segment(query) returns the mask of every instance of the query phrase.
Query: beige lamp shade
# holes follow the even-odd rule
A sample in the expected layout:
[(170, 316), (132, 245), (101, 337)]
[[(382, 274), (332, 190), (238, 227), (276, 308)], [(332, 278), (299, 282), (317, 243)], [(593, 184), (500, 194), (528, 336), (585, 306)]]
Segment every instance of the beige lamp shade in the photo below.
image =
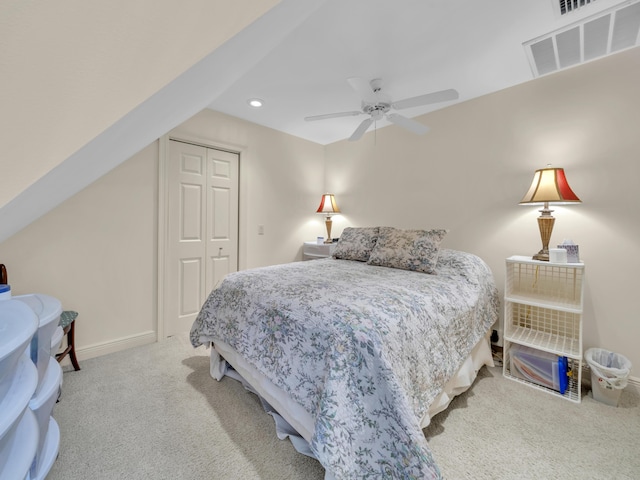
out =
[(327, 193), (322, 196), (320, 204), (316, 212), (320, 214), (330, 215), (338, 213), (341, 213), (339, 208), (337, 205), (334, 195)]
[(536, 171), (531, 186), (520, 202), (520, 204), (532, 204), (549, 202), (557, 204), (566, 203), (580, 203), (581, 201), (571, 189), (567, 181), (563, 168), (544, 168)]

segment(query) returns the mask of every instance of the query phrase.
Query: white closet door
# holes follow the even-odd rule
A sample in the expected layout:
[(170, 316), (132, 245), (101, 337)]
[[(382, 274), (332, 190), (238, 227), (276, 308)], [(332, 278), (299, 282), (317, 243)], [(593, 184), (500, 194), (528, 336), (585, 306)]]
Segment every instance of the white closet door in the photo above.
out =
[(165, 333), (167, 337), (189, 331), (206, 297), (216, 283), (222, 280), (227, 273), (237, 270), (238, 216), (238, 180), (239, 158), (237, 154), (176, 141), (169, 141), (168, 207), (167, 228), (168, 232), (165, 289)]
[(237, 271), (238, 259), (238, 207), (239, 161), (238, 154), (219, 150), (207, 149), (208, 176), (207, 219), (207, 265), (205, 286), (206, 294), (219, 284), (228, 273)]

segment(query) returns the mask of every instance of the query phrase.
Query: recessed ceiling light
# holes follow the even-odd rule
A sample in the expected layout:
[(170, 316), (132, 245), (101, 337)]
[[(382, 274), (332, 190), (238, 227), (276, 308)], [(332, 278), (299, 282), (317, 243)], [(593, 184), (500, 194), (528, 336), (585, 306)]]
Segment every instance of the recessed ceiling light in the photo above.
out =
[(258, 108), (262, 107), (264, 103), (261, 99), (256, 98), (252, 98), (247, 101), (247, 102), (250, 106), (254, 108)]

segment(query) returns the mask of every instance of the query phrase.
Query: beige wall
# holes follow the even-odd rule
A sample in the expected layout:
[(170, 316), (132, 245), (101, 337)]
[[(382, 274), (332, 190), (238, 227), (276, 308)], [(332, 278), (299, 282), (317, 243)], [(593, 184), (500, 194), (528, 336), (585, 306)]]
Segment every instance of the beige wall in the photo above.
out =
[[(552, 243), (569, 237), (580, 244), (581, 255), (586, 264), (585, 347), (601, 346), (627, 355), (638, 369), (640, 328), (635, 290), (640, 263), (637, 252), (640, 235), (640, 138), (637, 133), (637, 115), (640, 110), (640, 48), (629, 51), (421, 117), (433, 130), (422, 138), (390, 126), (355, 142), (341, 142), (324, 147), (205, 109), (172, 133), (241, 149), (241, 268), (299, 260), (301, 242), (325, 234), (322, 219), (313, 214), (322, 191), (333, 190), (345, 215), (333, 218), (335, 236), (347, 225), (392, 225), (400, 227), (445, 226), (451, 230), (443, 245), (477, 253), (490, 264), (502, 289), (504, 258), (514, 254), (532, 254), (540, 248), (535, 208), (516, 205), (530, 184), (533, 171), (550, 163), (565, 168), (571, 185), (584, 204), (555, 208), (556, 223)], [(0, 245), (0, 261), (8, 265), (13, 294), (40, 292), (61, 298), (65, 307), (80, 310), (77, 343), (82, 358), (153, 340), (156, 324), (158, 142), (153, 143), (128, 161)], [(256, 234), (259, 224), (265, 225), (265, 236)]]
[[(169, 133), (171, 137), (197, 139), (208, 144), (219, 144), (241, 152), (240, 169), (241, 196), (240, 203), (240, 265), (241, 269), (288, 262), (301, 259), (301, 247), (305, 240), (314, 239), (324, 231), (323, 219), (315, 214), (324, 186), (324, 150), (323, 146), (206, 109)], [(258, 235), (258, 225), (264, 225), (264, 235)]]
[[(156, 141), (85, 189), (7, 240), (0, 244), (0, 262), (7, 264), (13, 294), (44, 293), (60, 299), (65, 309), (74, 309), (80, 313), (76, 333), (76, 345), (80, 360), (156, 340), (158, 244), (157, 237), (158, 213), (159, 141)], [(235, 147), (243, 151), (241, 159), (241, 266), (245, 268), (293, 261), (301, 258), (302, 242), (317, 235), (324, 227), (321, 219), (313, 213), (323, 191), (323, 147), (319, 145), (217, 113), (205, 110), (173, 132), (177, 136), (197, 137), (213, 144)], [(264, 225), (265, 235), (257, 235), (257, 224)]]
[(584, 348), (597, 346), (625, 354), (636, 367), (636, 378), (640, 362), (640, 323), (637, 290), (640, 267), (640, 142), (637, 117), (640, 110), (640, 47), (614, 56), (419, 117), (432, 131), (421, 138), (391, 126), (368, 134), (359, 143), (339, 142), (326, 147), (328, 186), (338, 197), (344, 215), (335, 223), (338, 234), (345, 225), (361, 226), (386, 225), (408, 228), (448, 227), (450, 231), (442, 246), (474, 252), (489, 262), (502, 291), (505, 258), (512, 255), (531, 255), (540, 249), (536, 207), (518, 206), (532, 179), (534, 170), (549, 164), (563, 168), (582, 205), (555, 207), (556, 224), (551, 241), (553, 245), (569, 237), (579, 244), (581, 256), (586, 265)]
[(90, 351), (92, 356), (118, 349), (118, 343), (129, 346), (155, 340), (157, 226), (158, 142), (154, 143), (0, 245), (0, 257), (7, 266), (13, 295), (32, 293), (41, 293), (54, 296), (62, 302), (64, 309), (79, 311), (76, 332), (76, 344), (80, 359), (88, 357), (82, 351)]

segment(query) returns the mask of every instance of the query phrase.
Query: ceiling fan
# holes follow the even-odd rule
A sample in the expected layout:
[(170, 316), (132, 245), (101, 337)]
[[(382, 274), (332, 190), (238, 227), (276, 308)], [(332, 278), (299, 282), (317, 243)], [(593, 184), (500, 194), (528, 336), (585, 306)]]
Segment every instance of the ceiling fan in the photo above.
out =
[(449, 89), (408, 98), (394, 102), (382, 90), (382, 79), (374, 79), (370, 81), (357, 77), (353, 77), (346, 80), (361, 98), (362, 110), (325, 114), (305, 117), (305, 121), (312, 121), (350, 116), (369, 115), (367, 119), (363, 120), (348, 140), (353, 141), (360, 139), (372, 123), (384, 118), (397, 125), (419, 135), (425, 134), (430, 128), (416, 121), (396, 113), (390, 113), (391, 109), (398, 110), (458, 99), (460, 94), (454, 89)]

